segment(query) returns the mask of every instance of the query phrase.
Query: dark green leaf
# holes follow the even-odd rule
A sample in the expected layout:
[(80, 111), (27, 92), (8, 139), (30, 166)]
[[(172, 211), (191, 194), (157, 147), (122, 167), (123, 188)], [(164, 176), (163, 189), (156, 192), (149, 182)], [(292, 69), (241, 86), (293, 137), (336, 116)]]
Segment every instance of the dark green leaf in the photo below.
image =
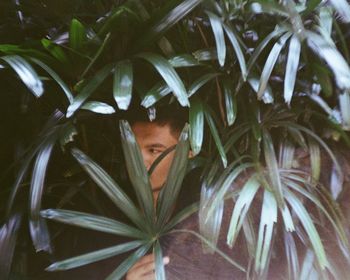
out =
[(213, 118), (207, 108), (204, 110), (204, 114), (210, 129), (212, 135), (215, 142), (217, 148), (221, 157), (222, 162), (224, 167), (226, 168), (227, 164), (227, 158), (218, 132)]
[(236, 37), (236, 35), (233, 30), (229, 25), (225, 24), (224, 25), (224, 29), (233, 47), (240, 65), (242, 77), (245, 82), (247, 75), (247, 68), (244, 56), (238, 41)]
[(194, 99), (191, 101), (191, 105), (189, 113), (190, 135), (190, 139), (191, 147), (193, 154), (193, 156), (197, 155), (201, 150), (203, 140), (204, 130), (204, 115), (202, 102), (198, 99)]
[(233, 84), (231, 84), (228, 80), (224, 80), (223, 83), (223, 90), (225, 98), (226, 113), (226, 117), (228, 125), (230, 126), (234, 123), (236, 118), (237, 106), (236, 102), (234, 98), (234, 89)]
[(148, 173), (144, 164), (144, 160), (131, 128), (128, 122), (122, 119), (119, 124), (121, 133), (121, 137), (123, 150), (125, 157), (126, 165), (130, 179), (136, 194), (139, 203), (142, 210), (145, 214), (148, 222), (152, 223), (154, 215), (154, 207), (152, 191), (151, 185), (149, 179)]
[(117, 280), (121, 279), (128, 270), (142, 257), (146, 254), (151, 246), (151, 244), (145, 244), (147, 245), (143, 245), (118, 266), (118, 268), (109, 275), (106, 279), (107, 280)]
[(105, 103), (97, 101), (89, 101), (85, 103), (84, 104), (81, 108), (82, 109), (91, 111), (96, 113), (103, 114), (111, 114), (115, 113), (115, 109), (111, 106)]
[(141, 105), (145, 107), (146, 108), (148, 108), (155, 104), (158, 100), (172, 92), (172, 91), (166, 83), (162, 82), (158, 83), (147, 92), (141, 103)]
[(107, 77), (110, 73), (112, 69), (113, 65), (109, 64), (104, 67), (99, 71), (96, 74), (84, 87), (80, 92), (74, 99), (73, 103), (68, 107), (66, 117), (68, 118), (72, 116), (82, 105), (93, 93)]
[(157, 240), (154, 248), (155, 260), (155, 274), (156, 280), (164, 280), (166, 279), (165, 274), (164, 263), (162, 251), (159, 241)]
[(205, 74), (193, 82), (191, 86), (189, 88), (188, 92), (188, 96), (190, 97), (195, 93), (203, 86), (214, 78), (219, 76), (221, 74), (217, 73), (207, 73), (209, 74)]
[(100, 216), (75, 211), (60, 209), (47, 209), (41, 211), (41, 216), (45, 218), (61, 222), (67, 224), (81, 227), (122, 236), (127, 236), (127, 237), (143, 239), (146, 238), (146, 235), (138, 229), (112, 219)]
[(119, 109), (123, 110), (127, 110), (131, 101), (132, 94), (133, 80), (133, 74), (132, 65), (129, 60), (124, 60), (116, 64), (114, 75), (114, 83), (113, 90), (114, 98), (117, 104)]
[(79, 50), (82, 46), (83, 45), (86, 38), (86, 34), (84, 26), (76, 19), (73, 19), (71, 22), (69, 35), (69, 39), (70, 47), (74, 49), (75, 50)]
[(259, 273), (263, 273), (268, 263), (269, 253), (271, 249), (271, 244), (273, 232), (274, 225), (277, 221), (277, 204), (275, 199), (272, 193), (265, 189), (264, 195), (260, 221), (258, 238), (256, 251), (255, 268)]
[(46, 271), (57, 271), (66, 270), (78, 267), (109, 258), (127, 252), (136, 248), (143, 245), (145, 243), (142, 241), (132, 241), (130, 242), (121, 244), (111, 247), (99, 250), (89, 253), (71, 258), (51, 264), (50, 266), (46, 268)]
[(142, 53), (137, 56), (146, 60), (152, 64), (157, 70), (174, 94), (182, 106), (189, 106), (188, 96), (184, 85), (180, 78), (174, 69), (167, 60), (160, 56), (156, 54), (150, 53)]
[(182, 54), (184, 55), (179, 55), (171, 57), (168, 61), (174, 68), (182, 67), (186, 67), (197, 66), (201, 64), (191, 55), (189, 54)]
[(288, 32), (281, 37), (278, 42), (276, 42), (269, 55), (265, 63), (261, 76), (259, 85), (259, 89), (257, 95), (258, 95), (258, 99), (261, 99), (266, 89), (268, 82), (269, 79), (278, 57), (287, 40), (291, 35), (292, 34)]
[(180, 189), (182, 185), (183, 179), (186, 173), (187, 162), (189, 154), (189, 128), (187, 124), (186, 124), (181, 134), (176, 148), (174, 157), (170, 167), (168, 175), (164, 186), (160, 192), (157, 203), (157, 224), (160, 229), (168, 220), (174, 208)]
[(287, 104), (290, 104), (291, 99), (294, 91), (294, 89), (299, 61), (300, 56), (301, 46), (299, 39), (297, 35), (293, 35), (291, 39), (289, 47), (288, 58), (286, 68), (286, 72), (284, 82), (284, 99)]
[(21, 80), (36, 97), (40, 97), (43, 93), (44, 92), (43, 85), (40, 79), (35, 71), (26, 60), (25, 61), (22, 57), (15, 55), (11, 55), (7, 56), (4, 56), (0, 57), (0, 59), (1, 59), (7, 62), (11, 67), (18, 75)]
[(218, 59), (220, 66), (224, 66), (225, 62), (226, 52), (226, 47), (222, 21), (218, 16), (208, 11), (206, 11), (207, 14), (209, 18), (212, 29), (214, 35), (218, 57)]
[(57, 60), (67, 66), (71, 65), (70, 64), (70, 62), (68, 58), (62, 48), (58, 45), (47, 39), (42, 39), (41, 42), (44, 47), (50, 52), (52, 56), (56, 58)]
[(71, 150), (73, 155), (84, 169), (91, 177), (95, 182), (106, 194), (125, 215), (129, 217), (133, 222), (141, 228), (144, 228), (144, 221), (140, 212), (129, 198), (112, 178), (98, 165), (82, 152), (75, 148)]

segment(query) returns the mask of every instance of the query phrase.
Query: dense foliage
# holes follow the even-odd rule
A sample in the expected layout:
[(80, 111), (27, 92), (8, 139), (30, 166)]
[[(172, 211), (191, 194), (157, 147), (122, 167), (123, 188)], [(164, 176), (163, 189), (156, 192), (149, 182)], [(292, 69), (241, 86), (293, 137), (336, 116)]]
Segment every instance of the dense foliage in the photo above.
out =
[[(120, 278), (132, 264), (152, 246), (157, 254), (157, 279), (163, 279), (162, 251), (157, 238), (195, 210), (194, 206), (170, 219), (173, 206), (186, 171), (186, 157), (189, 145), (195, 155), (188, 168), (201, 167), (204, 171), (201, 180), (202, 187), (199, 216), (203, 241), (214, 246), (220, 231), (224, 198), (234, 199), (235, 203), (226, 242), (232, 247), (241, 228), (251, 255), (251, 278), (266, 276), (276, 237), (284, 239), (288, 275), (290, 279), (332, 276), (338, 279), (344, 278), (350, 261), (346, 219), (339, 209), (349, 192), (343, 185), (346, 175), (338, 157), (338, 148), (348, 151), (350, 123), (350, 40), (349, 36), (350, 6), (346, 0), (320, 1), (267, 0), (263, 1), (238, 0), (116, 1), (21, 1), (0, 2), (0, 65), (2, 141), (1, 204), (0, 257), (0, 275), (26, 275), (23, 256), (33, 242), (36, 251), (51, 251), (50, 238), (45, 218), (135, 238), (133, 242), (111, 248), (113, 254), (139, 248), (111, 277)], [(128, 124), (122, 120), (119, 133), (118, 121), (132, 104), (146, 108), (151, 120), (156, 116), (157, 108), (170, 103), (189, 108), (189, 127), (184, 128), (175, 163), (169, 176), (163, 197), (154, 212), (146, 171)], [(98, 187), (132, 220), (133, 226), (105, 218), (98, 196), (89, 197)], [(346, 265), (341, 267), (327, 254), (320, 236), (323, 226), (331, 231)], [(101, 259), (112, 253), (105, 251), (53, 264), (49, 269), (68, 268)], [(85, 196), (84, 201), (97, 209), (99, 216), (68, 210), (77, 194)], [(129, 174), (136, 194), (134, 201), (120, 186), (127, 176), (125, 168)], [(256, 229), (249, 218), (251, 208), (259, 209)], [(295, 165), (301, 151), (308, 156), (299, 170)], [(296, 250), (296, 238), (303, 243), (303, 251)], [(327, 173), (327, 180), (321, 182), (322, 173)], [(237, 183), (240, 176), (245, 177), (244, 183)], [(31, 241), (25, 239), (30, 231)], [(323, 160), (328, 164), (323, 171)], [(317, 214), (310, 214), (315, 207)]]

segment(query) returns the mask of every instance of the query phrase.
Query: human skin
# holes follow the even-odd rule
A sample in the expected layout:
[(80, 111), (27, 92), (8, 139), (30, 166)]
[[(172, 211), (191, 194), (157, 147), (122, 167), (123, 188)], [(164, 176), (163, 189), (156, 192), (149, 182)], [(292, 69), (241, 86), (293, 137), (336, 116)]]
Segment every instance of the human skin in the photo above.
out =
[[(155, 160), (167, 149), (177, 144), (180, 133), (180, 131), (173, 131), (169, 124), (160, 125), (155, 122), (137, 122), (132, 125), (132, 127), (135, 137), (141, 151), (146, 169), (149, 170)], [(156, 167), (150, 177), (150, 183), (152, 188), (152, 192), (155, 206), (160, 191), (166, 180), (174, 155), (174, 150), (166, 155)], [(126, 276), (126, 280), (155, 280), (155, 275), (154, 271), (155, 269), (154, 254), (149, 254), (140, 259), (128, 272)], [(168, 264), (170, 261), (168, 257), (164, 257), (163, 260), (164, 264)]]

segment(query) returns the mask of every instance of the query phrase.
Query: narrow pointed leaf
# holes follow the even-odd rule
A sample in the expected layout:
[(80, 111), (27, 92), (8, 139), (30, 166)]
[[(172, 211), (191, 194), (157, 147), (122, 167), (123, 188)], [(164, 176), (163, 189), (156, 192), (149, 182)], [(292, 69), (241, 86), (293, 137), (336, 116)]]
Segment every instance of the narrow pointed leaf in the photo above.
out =
[(156, 241), (155, 248), (154, 246), (155, 262), (155, 276), (156, 280), (164, 280), (166, 279), (165, 274), (164, 264), (162, 250), (159, 241)]
[(328, 266), (328, 262), (326, 256), (320, 237), (309, 214), (305, 208), (300, 200), (293, 193), (286, 189), (285, 196), (286, 200), (287, 200), (294, 212), (298, 217), (307, 233), (315, 254), (322, 269)]
[(193, 82), (191, 86), (189, 87), (188, 92), (188, 96), (190, 97), (194, 94), (203, 86), (214, 78), (219, 76), (221, 74), (217, 73), (209, 73), (202, 76)]
[(228, 166), (227, 165), (227, 158), (218, 132), (213, 118), (207, 109), (204, 110), (205, 117), (209, 126), (211, 133), (215, 142), (216, 146), (218, 150), (224, 167)]
[(74, 99), (73, 103), (68, 107), (66, 117), (68, 118), (72, 116), (82, 105), (93, 93), (103, 82), (111, 72), (113, 66), (111, 65), (107, 65), (104, 67), (98, 72), (96, 74), (84, 87), (81, 91)]
[(215, 48), (211, 48), (207, 49), (204, 49), (198, 50), (194, 52), (193, 53), (194, 57), (199, 61), (204, 61), (217, 60), (217, 58), (218, 56)]
[(75, 148), (71, 150), (72, 154), (83, 168), (90, 176), (95, 182), (106, 194), (122, 212), (126, 214), (133, 222), (141, 228), (144, 228), (144, 222), (141, 214), (134, 204), (130, 199), (123, 191), (120, 187), (104, 170), (81, 151)]
[(237, 106), (236, 102), (234, 98), (234, 88), (232, 84), (227, 80), (224, 80), (223, 84), (223, 88), (225, 99), (226, 117), (228, 125), (231, 126), (235, 122), (237, 110)]
[(128, 122), (122, 119), (119, 124), (120, 127), (122, 144), (124, 155), (125, 155), (126, 165), (131, 182), (135, 191), (138, 202), (142, 210), (145, 214), (148, 222), (152, 223), (153, 219), (153, 198), (152, 194), (151, 185), (149, 179), (148, 173), (144, 164), (142, 155), (131, 128)]
[(147, 244), (142, 246), (125, 260), (118, 266), (116, 270), (111, 273), (106, 279), (107, 280), (117, 280), (121, 279), (136, 262), (146, 254), (151, 246), (150, 244)]
[(291, 35), (289, 32), (285, 34), (275, 43), (275, 44), (271, 50), (271, 51), (265, 63), (261, 76), (259, 85), (259, 89), (257, 95), (258, 95), (258, 99), (261, 99), (262, 96), (265, 91), (266, 88), (271, 74), (279, 55), (287, 40)]
[(14, 259), (14, 255), (20, 227), (22, 219), (21, 214), (15, 214), (9, 218), (7, 222), (3, 224), (0, 228), (0, 275), (6, 279), (10, 279), (9, 276), (11, 270), (11, 266)]
[(230, 26), (226, 24), (224, 24), (224, 29), (232, 45), (237, 57), (240, 67), (243, 80), (245, 81), (247, 76), (247, 68), (244, 56), (241, 48), (235, 34)]
[(86, 32), (84, 27), (81, 22), (76, 19), (73, 19), (71, 22), (69, 35), (69, 39), (70, 47), (74, 49), (75, 50), (79, 50), (82, 46), (83, 45), (86, 38)]
[(132, 95), (133, 79), (133, 71), (131, 62), (127, 59), (116, 64), (114, 75), (114, 83), (113, 90), (114, 98), (117, 104), (119, 109), (123, 110), (127, 110), (130, 104)]
[(48, 209), (41, 211), (41, 216), (47, 219), (49, 219), (76, 226), (108, 233), (135, 238), (145, 238), (145, 234), (139, 230), (135, 228), (125, 224), (109, 218), (104, 217), (81, 212), (74, 211), (61, 209)]
[(268, 261), (272, 238), (274, 225), (277, 221), (277, 204), (275, 199), (272, 193), (265, 189), (262, 208), (259, 228), (259, 232), (256, 251), (255, 268), (257, 272), (262, 273), (266, 268)]
[(189, 154), (189, 127), (187, 123), (181, 133), (176, 149), (174, 157), (170, 167), (168, 175), (165, 184), (160, 193), (158, 198), (157, 207), (157, 212), (158, 218), (157, 222), (158, 226), (162, 227), (169, 219), (180, 191), (182, 185), (183, 179), (186, 173), (187, 162)]
[(248, 62), (247, 70), (249, 73), (251, 69), (255, 64), (256, 66), (256, 61), (259, 57), (261, 53), (272, 39), (281, 35), (285, 32), (285, 30), (277, 26), (276, 29), (267, 35), (256, 48), (254, 52)]
[(184, 85), (182, 81), (174, 69), (168, 61), (162, 57), (156, 54), (150, 53), (144, 53), (137, 55), (137, 56), (146, 60), (152, 64), (157, 70), (172, 91), (179, 102), (183, 106), (189, 106), (188, 96)]
[(152, 106), (159, 100), (163, 97), (167, 95), (172, 92), (172, 91), (166, 83), (162, 82), (160, 83), (158, 83), (147, 92), (142, 101), (141, 104), (143, 107), (148, 108)]
[(280, 207), (284, 208), (284, 202), (282, 190), (282, 184), (279, 172), (279, 169), (277, 160), (274, 147), (270, 133), (265, 129), (263, 131), (263, 142), (265, 161), (267, 166), (269, 178), (270, 178), (271, 186), (276, 197), (278, 203)]
[(320, 35), (316, 33), (311, 31), (306, 31), (307, 39), (308, 44), (315, 53), (319, 56), (324, 59), (333, 72), (334, 74), (335, 80), (339, 88), (346, 90), (350, 89), (350, 69), (349, 65), (341, 54), (337, 49), (334, 43), (330, 42)]
[(291, 39), (289, 47), (288, 58), (286, 67), (286, 71), (284, 83), (284, 99), (287, 104), (290, 104), (291, 99), (294, 91), (294, 89), (299, 61), (300, 56), (301, 46), (299, 39), (297, 35), (293, 35)]
[(44, 190), (44, 182), (46, 174), (46, 171), (51, 154), (53, 148), (58, 135), (55, 133), (43, 144), (37, 155), (33, 170), (30, 191), (30, 221), (29, 221), (31, 237), (32, 237), (33, 243), (37, 251), (43, 250), (48, 252), (52, 250), (51, 249), (50, 240), (48, 234), (47, 227), (44, 220), (40, 217), (40, 213), (42, 198)]
[(35, 58), (31, 58), (32, 61), (38, 65), (48, 73), (57, 83), (62, 89), (67, 97), (68, 100), (70, 104), (73, 102), (74, 98), (73, 94), (67, 84), (59, 77), (57, 73), (52, 70), (51, 68), (41, 61)]
[(61, 261), (52, 264), (46, 268), (46, 271), (57, 271), (66, 270), (82, 266), (108, 258), (130, 251), (144, 244), (144, 241), (132, 241), (125, 243), (121, 244), (111, 247), (99, 250), (89, 253), (81, 255)]
[(342, 94), (339, 95), (338, 100), (339, 98), (339, 103), (342, 119), (342, 125), (343, 129), (349, 131), (350, 129), (350, 89)]
[(190, 142), (192, 151), (194, 156), (198, 154), (201, 150), (202, 145), (203, 141), (204, 129), (204, 117), (203, 106), (200, 100), (199, 99), (195, 99), (191, 101), (191, 105), (189, 113), (190, 133)]
[(346, 22), (350, 22), (350, 6), (348, 2), (349, 1), (343, 0), (330, 0), (330, 2), (334, 7), (339, 14), (343, 19)]
[(50, 52), (52, 56), (56, 58), (60, 63), (62, 63), (67, 66), (70, 65), (70, 62), (68, 58), (62, 48), (58, 45), (47, 39), (42, 39), (41, 42), (44, 47)]
[(235, 204), (231, 219), (230, 224), (227, 235), (227, 243), (231, 248), (234, 243), (243, 224), (243, 222), (246, 216), (252, 202), (259, 188), (259, 182), (252, 176), (244, 185), (241, 191), (239, 192), (239, 196)]
[(84, 104), (81, 108), (82, 109), (91, 111), (96, 113), (103, 114), (111, 114), (115, 113), (115, 109), (111, 106), (110, 105), (103, 102), (95, 101), (89, 101), (85, 103)]
[(284, 232), (284, 239), (285, 249), (287, 260), (288, 275), (289, 279), (296, 279), (299, 277), (300, 273), (299, 263), (299, 259), (297, 250), (293, 235), (289, 232)]
[(0, 59), (6, 61), (17, 74), (22, 81), (27, 87), (36, 97), (40, 97), (43, 93), (44, 92), (43, 85), (39, 77), (35, 71), (28, 62), (21, 57), (16, 55), (11, 55), (7, 56), (4, 56), (0, 57)]
[[(261, 98), (265, 104), (269, 104), (274, 102), (274, 98), (273, 96), (271, 87), (268, 84), (264, 92), (263, 93)], [(259, 79), (255, 78), (249, 78), (248, 81), (253, 90), (257, 93), (258, 93), (259, 87)]]
[(223, 29), (222, 20), (216, 15), (208, 11), (206, 11), (207, 16), (208, 15), (216, 43), (216, 49), (217, 49), (219, 65), (223, 67), (225, 63), (226, 51), (226, 47), (224, 33)]
[(171, 57), (168, 61), (174, 68), (185, 67), (189, 67), (196, 66), (200, 65), (198, 61), (192, 55), (188, 54), (182, 54), (184, 55), (179, 55)]

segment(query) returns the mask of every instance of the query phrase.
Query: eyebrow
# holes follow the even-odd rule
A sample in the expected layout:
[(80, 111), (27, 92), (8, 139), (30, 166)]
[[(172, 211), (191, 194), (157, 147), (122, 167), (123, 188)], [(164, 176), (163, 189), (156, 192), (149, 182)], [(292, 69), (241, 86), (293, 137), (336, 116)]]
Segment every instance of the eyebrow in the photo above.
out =
[(164, 145), (159, 143), (155, 143), (153, 144), (149, 144), (144, 147), (149, 148), (166, 148), (164, 149), (168, 148)]

